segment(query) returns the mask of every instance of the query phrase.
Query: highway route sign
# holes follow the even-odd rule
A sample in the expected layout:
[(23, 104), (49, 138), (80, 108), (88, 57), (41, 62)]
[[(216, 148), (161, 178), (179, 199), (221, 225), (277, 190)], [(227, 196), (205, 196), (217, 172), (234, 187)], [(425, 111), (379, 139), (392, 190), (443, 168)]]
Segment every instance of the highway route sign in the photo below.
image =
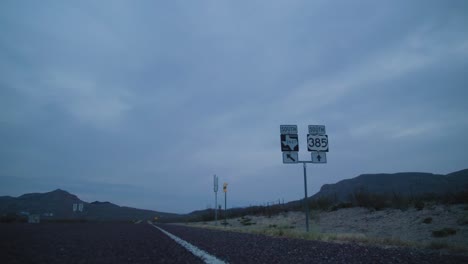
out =
[(327, 163), (327, 161), (326, 152), (322, 152), (314, 151), (312, 152), (311, 153), (312, 163)]
[(314, 135), (325, 135), (326, 133), (325, 126), (323, 125), (310, 125), (308, 126), (309, 132), (309, 134)]
[(316, 151), (327, 152), (329, 151), (328, 140), (328, 136), (326, 135), (314, 135), (308, 134), (307, 137), (308, 151)]
[(290, 152), (283, 152), (283, 163), (297, 163), (298, 161), (298, 152), (292, 152), (288, 151)]
[(284, 151), (299, 151), (298, 136), (297, 134), (283, 134), (279, 137), (281, 137), (281, 150)]
[(298, 134), (297, 125), (280, 125), (280, 132), (282, 135), (291, 134)]

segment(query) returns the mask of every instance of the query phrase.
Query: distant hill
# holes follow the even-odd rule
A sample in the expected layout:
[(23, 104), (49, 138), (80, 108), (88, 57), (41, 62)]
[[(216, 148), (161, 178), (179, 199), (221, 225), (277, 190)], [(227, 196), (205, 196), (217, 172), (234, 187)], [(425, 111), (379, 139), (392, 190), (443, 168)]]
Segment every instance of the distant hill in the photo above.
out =
[(325, 197), (340, 201), (346, 201), (354, 192), (363, 190), (370, 193), (383, 194), (397, 194), (405, 196), (416, 196), (426, 194), (442, 194), (459, 192), (464, 190), (468, 190), (468, 169), (467, 169), (444, 175), (415, 172), (408, 172), (389, 174), (382, 173), (380, 174), (363, 174), (354, 178), (340, 181), (334, 184), (326, 184), (321, 187), (320, 191), (311, 197), (311, 199)]
[[(22, 195), (18, 197), (0, 196), (0, 215), (4, 215), (13, 213), (26, 215), (29, 214), (40, 214), (42, 218), (54, 220), (55, 219), (75, 219), (98, 220), (108, 221), (111, 220), (120, 220), (152, 219), (156, 216), (162, 220), (177, 217), (177, 214), (166, 213), (148, 210), (138, 209), (129, 207), (119, 206), (109, 202), (91, 202), (93, 203), (84, 202), (75, 195), (60, 189), (45, 193), (31, 193)], [(73, 211), (73, 204), (79, 204), (83, 203), (83, 211)]]

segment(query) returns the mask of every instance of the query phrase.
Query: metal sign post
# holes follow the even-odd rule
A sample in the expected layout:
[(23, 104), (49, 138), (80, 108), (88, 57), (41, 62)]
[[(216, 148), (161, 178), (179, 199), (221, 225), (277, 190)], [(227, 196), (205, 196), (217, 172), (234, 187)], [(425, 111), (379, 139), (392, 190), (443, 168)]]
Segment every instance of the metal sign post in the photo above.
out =
[(224, 218), (225, 216), (224, 223), (225, 227), (227, 224), (227, 185), (229, 184), (225, 183), (224, 182), (223, 189), (223, 190), (225, 194), (225, 200), (224, 198), (225, 203)]
[(217, 225), (217, 215), (218, 211), (217, 200), (218, 184), (218, 178), (215, 174), (214, 177), (214, 185), (215, 201), (215, 225)]
[(311, 161), (299, 161), (298, 156), (299, 147), (298, 138), (297, 125), (280, 125), (281, 141), (281, 148), (283, 156), (283, 163), (288, 164), (303, 163), (304, 179), (304, 203), (306, 219), (306, 231), (309, 232), (309, 220), (310, 216), (309, 210), (307, 188), (307, 167), (306, 163), (327, 163), (326, 154), (328, 151), (328, 136), (326, 133), (325, 126), (321, 125), (309, 125), (309, 134), (307, 135), (308, 149), (311, 153)]
[(307, 189), (307, 177), (306, 166), (306, 162), (303, 162), (304, 180), (304, 184), (305, 196), (304, 200), (306, 215), (306, 232), (309, 232), (309, 208), (307, 198), (308, 198)]

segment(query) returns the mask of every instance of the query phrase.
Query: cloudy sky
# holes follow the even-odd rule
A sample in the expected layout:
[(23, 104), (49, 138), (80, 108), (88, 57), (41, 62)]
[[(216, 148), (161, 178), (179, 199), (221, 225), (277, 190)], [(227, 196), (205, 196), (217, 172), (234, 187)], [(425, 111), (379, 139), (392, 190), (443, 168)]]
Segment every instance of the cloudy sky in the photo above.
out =
[(45, 192), (60, 188), (76, 194), (85, 201), (110, 201), (116, 204), (163, 211), (183, 213), (214, 206), (213, 174), (218, 174), (220, 183), (229, 182), (228, 207), (258, 204), (280, 200), (290, 201), (304, 197), (302, 165), (282, 165), (279, 125), (296, 123), (299, 129), (300, 159), (311, 159), (306, 147), (307, 125), (318, 124), (326, 125), (330, 148), (327, 165), (308, 165), (308, 194), (315, 194), (324, 183), (332, 183), (364, 173), (418, 171), (444, 174), (468, 168), (468, 3), (464, 1), (214, 1), (0, 1), (0, 195), (16, 196), (29, 192)]

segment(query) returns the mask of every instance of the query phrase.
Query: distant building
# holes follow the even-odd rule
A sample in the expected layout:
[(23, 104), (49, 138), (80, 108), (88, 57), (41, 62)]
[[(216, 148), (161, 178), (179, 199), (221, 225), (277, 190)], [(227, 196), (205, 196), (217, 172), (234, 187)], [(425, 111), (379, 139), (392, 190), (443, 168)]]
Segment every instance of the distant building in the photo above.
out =
[(73, 206), (73, 212), (76, 212), (78, 207), (78, 204), (74, 203)]
[(85, 204), (81, 203), (79, 204), (78, 205), (78, 210), (81, 212), (83, 212), (84, 205)]
[(36, 214), (30, 214), (28, 217), (28, 223), (40, 223), (40, 215)]

